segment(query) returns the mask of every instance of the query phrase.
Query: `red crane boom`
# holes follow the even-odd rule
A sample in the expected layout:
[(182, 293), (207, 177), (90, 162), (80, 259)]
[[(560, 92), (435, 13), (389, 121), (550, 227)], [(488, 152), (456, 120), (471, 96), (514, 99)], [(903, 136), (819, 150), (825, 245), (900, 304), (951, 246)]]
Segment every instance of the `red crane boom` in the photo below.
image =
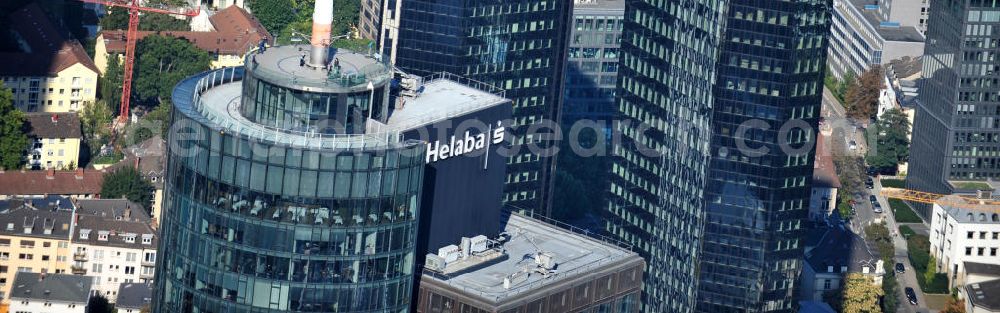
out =
[(129, 18), (128, 27), (126, 35), (126, 44), (122, 91), (119, 112), (119, 116), (118, 123), (125, 123), (129, 115), (130, 99), (136, 43), (138, 39), (139, 11), (165, 14), (191, 16), (197, 16), (200, 12), (200, 7), (196, 6), (192, 9), (177, 8), (173, 9), (169, 8), (156, 8), (140, 6), (139, 0), (79, 0), (85, 2), (99, 4), (111, 7), (119, 7), (127, 9), (129, 14)]

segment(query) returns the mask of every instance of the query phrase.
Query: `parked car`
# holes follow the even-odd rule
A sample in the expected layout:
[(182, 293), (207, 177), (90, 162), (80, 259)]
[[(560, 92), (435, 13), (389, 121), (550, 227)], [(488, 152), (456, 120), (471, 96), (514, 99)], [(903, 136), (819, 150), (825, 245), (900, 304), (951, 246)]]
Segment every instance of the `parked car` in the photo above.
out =
[(906, 287), (905, 290), (905, 294), (911, 305), (917, 305), (918, 303), (914, 289), (910, 287)]
[(895, 266), (895, 271), (898, 273), (905, 273), (905, 267), (903, 263), (896, 263)]
[(874, 202), (873, 205), (873, 211), (876, 213), (882, 213), (883, 211), (883, 209), (882, 208), (878, 202)]
[(851, 150), (856, 150), (857, 148), (857, 143), (853, 140), (851, 140), (848, 144), (848, 148)]
[(869, 201), (874, 204), (878, 202), (876, 196), (874, 195), (869, 195)]
[(866, 184), (866, 188), (871, 189), (873, 188), (873, 178), (870, 176), (869, 175), (866, 179), (865, 186)]

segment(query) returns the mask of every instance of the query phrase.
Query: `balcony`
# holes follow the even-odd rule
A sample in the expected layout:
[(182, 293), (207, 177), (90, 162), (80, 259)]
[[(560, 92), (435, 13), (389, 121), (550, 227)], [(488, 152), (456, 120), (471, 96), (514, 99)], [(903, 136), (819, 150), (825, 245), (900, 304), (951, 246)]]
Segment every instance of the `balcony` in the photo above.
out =
[(79, 261), (84, 262), (89, 261), (85, 252), (75, 252), (73, 255), (73, 260), (75, 261)]
[(150, 267), (155, 267), (155, 260), (145, 260), (145, 259), (141, 261), (141, 266)]
[(87, 273), (87, 271), (84, 266), (74, 265), (71, 266), (71, 271), (73, 274), (80, 275), (86, 275)]
[(152, 280), (154, 277), (154, 273), (152, 272), (147, 273), (143, 271), (140, 271), (139, 276), (140, 279), (147, 279)]

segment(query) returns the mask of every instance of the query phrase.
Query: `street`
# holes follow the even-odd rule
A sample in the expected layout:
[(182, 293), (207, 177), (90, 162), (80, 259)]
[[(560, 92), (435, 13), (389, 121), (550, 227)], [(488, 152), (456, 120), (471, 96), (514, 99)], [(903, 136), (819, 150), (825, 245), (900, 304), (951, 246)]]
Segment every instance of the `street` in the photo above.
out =
[[(908, 258), (906, 241), (899, 232), (898, 227), (887, 199), (879, 194), (882, 187), (879, 179), (874, 178), (873, 188), (860, 195), (842, 195), (854, 197), (855, 203), (855, 214), (850, 223), (850, 227), (855, 233), (864, 236), (864, 227), (873, 223), (885, 222), (887, 227), (893, 235), (894, 253), (894, 264), (890, 264), (889, 268), (894, 268), (896, 263), (903, 263), (906, 270), (905, 273), (896, 276), (899, 283), (897, 298), (898, 302), (897, 312), (912, 313), (918, 312), (923, 313), (934, 312), (926, 307), (926, 299), (917, 282), (916, 274)], [(845, 109), (828, 89), (824, 88), (823, 93), (822, 114), (826, 125), (834, 129), (833, 136), (846, 136), (845, 142), (849, 142), (851, 137), (857, 144), (857, 148), (853, 152), (863, 156), (867, 150), (862, 131), (852, 119), (845, 118)], [(905, 295), (905, 287), (914, 288), (919, 305), (911, 305)], [(869, 194), (874, 195), (882, 208), (884, 213), (875, 213), (869, 200)]]

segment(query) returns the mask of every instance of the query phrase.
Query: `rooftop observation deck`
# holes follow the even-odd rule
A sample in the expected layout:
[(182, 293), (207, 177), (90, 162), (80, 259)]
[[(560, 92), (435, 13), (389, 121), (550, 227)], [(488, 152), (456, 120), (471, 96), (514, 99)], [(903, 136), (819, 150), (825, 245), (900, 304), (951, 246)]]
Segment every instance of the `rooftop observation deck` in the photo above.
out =
[(255, 76), (284, 87), (317, 92), (355, 92), (367, 90), (367, 83), (372, 82), (375, 86), (385, 84), (392, 76), (392, 68), (387, 62), (385, 58), (378, 58), (344, 49), (330, 48), (330, 63), (325, 67), (316, 68), (303, 64), (308, 62), (310, 45), (287, 45), (254, 50), (246, 56), (247, 69), (251, 70)]

